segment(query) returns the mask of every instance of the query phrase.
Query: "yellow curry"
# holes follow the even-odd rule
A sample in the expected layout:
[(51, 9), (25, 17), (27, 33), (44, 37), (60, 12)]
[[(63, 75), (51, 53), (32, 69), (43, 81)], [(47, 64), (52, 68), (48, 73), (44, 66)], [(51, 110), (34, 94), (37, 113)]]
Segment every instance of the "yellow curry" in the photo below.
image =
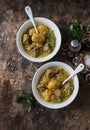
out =
[(38, 83), (37, 88), (41, 96), (45, 101), (53, 103), (59, 103), (64, 101), (68, 99), (71, 95), (74, 89), (73, 79), (70, 79), (66, 84), (62, 86), (62, 82), (69, 76), (69, 74), (65, 69), (57, 67), (54, 67), (46, 69), (44, 73), (42, 74)]
[(32, 56), (33, 57), (37, 57), (35, 58), (40, 57), (44, 57), (48, 55), (54, 50), (56, 42), (56, 39), (53, 31), (48, 27), (42, 24), (38, 24), (37, 26), (38, 32), (37, 34), (34, 28), (35, 27), (30, 28), (23, 34), (22, 39), (23, 46), (26, 52)]

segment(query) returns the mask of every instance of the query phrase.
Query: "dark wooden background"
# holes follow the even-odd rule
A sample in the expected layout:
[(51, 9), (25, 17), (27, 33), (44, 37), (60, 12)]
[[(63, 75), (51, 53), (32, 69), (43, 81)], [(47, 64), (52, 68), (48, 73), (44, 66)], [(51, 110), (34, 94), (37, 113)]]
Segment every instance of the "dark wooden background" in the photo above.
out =
[[(25, 104), (20, 103), (20, 104), (16, 103), (16, 96), (23, 91), (26, 91), (31, 93), (32, 94), (31, 84), (33, 76), (36, 71), (43, 63), (34, 63), (27, 60), (22, 57), (17, 48), (16, 43), (16, 35), (17, 31), (21, 24), (25, 22), (28, 18), (28, 17), (25, 13), (24, 9), (26, 5), (32, 6), (31, 7), (33, 11), (34, 17), (45, 17), (50, 19), (54, 21), (60, 29), (61, 30), (62, 38), (62, 44), (61, 48), (66, 43), (64, 42), (68, 42), (65, 33), (65, 31), (68, 26), (75, 19), (79, 19), (86, 27), (90, 22), (90, 0), (1, 0), (0, 3), (0, 130), (90, 130), (90, 87), (85, 80), (82, 74), (79, 75), (80, 85), (79, 94), (78, 92), (77, 98), (74, 100), (75, 101), (65, 108), (57, 110), (54, 110), (48, 109), (42, 106), (37, 102), (36, 105), (30, 113), (28, 113), (28, 106)], [(61, 49), (56, 56), (51, 60), (49, 61), (63, 61), (69, 64), (73, 67), (72, 60), (66, 56), (67, 57), (63, 57)]]

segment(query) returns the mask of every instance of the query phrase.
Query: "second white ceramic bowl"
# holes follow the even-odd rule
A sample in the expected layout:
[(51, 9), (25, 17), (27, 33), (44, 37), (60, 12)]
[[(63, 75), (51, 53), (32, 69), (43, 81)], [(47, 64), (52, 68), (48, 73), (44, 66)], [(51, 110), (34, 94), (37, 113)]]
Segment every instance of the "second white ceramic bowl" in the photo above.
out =
[(74, 81), (74, 89), (72, 94), (66, 101), (59, 103), (55, 104), (49, 103), (51, 102), (46, 102), (40, 95), (37, 89), (37, 87), (36, 87), (40, 79), (40, 77), (47, 68), (53, 67), (57, 66), (55, 67), (59, 67), (63, 68), (71, 74), (72, 74), (74, 70), (68, 65), (62, 62), (58, 62), (54, 61), (56, 62), (50, 62), (45, 64), (38, 69), (33, 78), (32, 83), (32, 90), (35, 97), (38, 102), (42, 105), (48, 108), (55, 109), (63, 108), (64, 107), (68, 105), (74, 100), (77, 95), (79, 88), (79, 81), (77, 75), (75, 75), (73, 79)]

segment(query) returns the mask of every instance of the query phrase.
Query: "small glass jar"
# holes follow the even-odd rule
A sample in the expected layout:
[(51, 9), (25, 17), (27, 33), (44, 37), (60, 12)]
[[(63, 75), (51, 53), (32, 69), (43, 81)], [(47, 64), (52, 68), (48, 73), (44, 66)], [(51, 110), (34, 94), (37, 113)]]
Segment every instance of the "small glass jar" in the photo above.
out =
[(77, 41), (79, 40), (72, 40), (69, 46), (70, 50), (74, 52), (79, 52), (81, 49), (81, 44)]

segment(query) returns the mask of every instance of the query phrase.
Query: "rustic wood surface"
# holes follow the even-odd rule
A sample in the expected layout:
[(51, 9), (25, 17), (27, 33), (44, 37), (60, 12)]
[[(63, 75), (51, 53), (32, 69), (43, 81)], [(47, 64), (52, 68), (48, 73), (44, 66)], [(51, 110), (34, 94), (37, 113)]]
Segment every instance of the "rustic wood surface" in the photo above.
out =
[[(31, 112), (30, 113), (26, 110), (28, 110), (28, 105), (21, 103), (16, 103), (16, 96), (23, 91), (26, 91), (31, 93), (32, 94), (31, 84), (33, 76), (36, 71), (43, 63), (34, 63), (27, 60), (23, 57), (22, 57), (17, 48), (16, 43), (16, 34), (21, 24), (25, 22), (28, 18), (29, 17), (25, 14), (24, 7), (27, 5), (31, 6), (35, 18), (39, 16), (48, 18), (54, 21), (60, 29), (61, 30), (62, 38), (62, 46), (60, 47), (62, 48), (66, 41), (67, 42), (68, 42), (66, 38), (65, 31), (65, 30), (72, 21), (77, 18), (78, 19), (86, 26), (90, 23), (90, 0), (34, 0), (1, 0), (0, 3), (0, 130), (90, 130), (90, 87), (85, 80), (83, 74), (79, 74), (80, 86), (79, 92), (76, 98), (73, 103), (72, 103), (68, 106), (62, 109), (56, 110), (54, 110), (48, 109), (42, 106), (37, 102), (35, 106)], [(73, 67), (72, 60), (67, 55), (63, 57), (62, 49), (61, 49), (60, 50), (56, 56), (51, 60), (49, 61), (63, 61), (69, 64)]]

